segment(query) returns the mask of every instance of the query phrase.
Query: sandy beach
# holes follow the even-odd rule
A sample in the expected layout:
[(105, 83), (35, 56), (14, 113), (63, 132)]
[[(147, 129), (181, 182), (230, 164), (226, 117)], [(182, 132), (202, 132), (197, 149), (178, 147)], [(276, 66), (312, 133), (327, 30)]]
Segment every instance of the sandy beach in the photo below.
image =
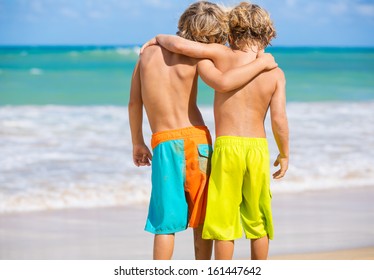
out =
[[(139, 205), (126, 207), (58, 210), (37, 212), (0, 214), (0, 259), (11, 260), (37, 259), (42, 260), (56, 259), (67, 260), (92, 259), (115, 260), (143, 260), (152, 258), (152, 250), (153, 236), (143, 230), (147, 212), (147, 205)], [(295, 259), (326, 260), (366, 260), (374, 259), (374, 188), (353, 188), (323, 191), (296, 193), (273, 193), (273, 210), (275, 226), (275, 238), (270, 244), (269, 258), (273, 260), (281, 259), (291, 260)], [(192, 233), (190, 229), (176, 234), (176, 241), (174, 259), (193, 259)], [(246, 259), (250, 257), (248, 241), (243, 238), (236, 242), (234, 259)]]

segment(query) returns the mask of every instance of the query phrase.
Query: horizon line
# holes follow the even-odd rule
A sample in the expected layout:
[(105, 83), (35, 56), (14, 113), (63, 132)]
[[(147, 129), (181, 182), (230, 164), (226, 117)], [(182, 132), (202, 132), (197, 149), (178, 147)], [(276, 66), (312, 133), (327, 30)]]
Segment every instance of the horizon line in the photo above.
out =
[[(140, 44), (136, 43), (126, 44), (79, 44), (81, 43), (75, 44), (1, 44), (0, 42), (0, 48), (7, 47), (141, 47), (144, 43)], [(371, 45), (277, 45), (275, 46), (269, 46), (266, 48), (374, 48), (374, 45), (370, 46)]]

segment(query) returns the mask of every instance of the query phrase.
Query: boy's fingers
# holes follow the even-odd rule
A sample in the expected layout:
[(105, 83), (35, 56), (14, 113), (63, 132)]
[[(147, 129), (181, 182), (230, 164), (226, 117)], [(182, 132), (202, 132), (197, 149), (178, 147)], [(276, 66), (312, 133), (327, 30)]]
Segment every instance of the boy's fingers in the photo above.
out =
[(273, 178), (275, 179), (279, 179), (283, 177), (284, 175), (284, 171), (280, 170), (279, 170), (273, 174)]

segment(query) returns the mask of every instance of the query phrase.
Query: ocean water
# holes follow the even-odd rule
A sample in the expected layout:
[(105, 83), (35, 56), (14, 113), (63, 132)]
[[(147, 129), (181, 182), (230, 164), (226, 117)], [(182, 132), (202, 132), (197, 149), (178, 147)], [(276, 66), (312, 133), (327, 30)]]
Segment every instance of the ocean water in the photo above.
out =
[[(131, 141), (128, 122), (127, 105), (132, 69), (137, 58), (138, 46), (121, 47), (26, 47), (0, 48), (0, 213), (54, 209), (142, 204), (148, 203), (150, 191), (150, 167), (137, 168), (133, 165), (131, 155)], [(272, 182), (272, 193), (312, 191), (316, 190), (367, 187), (374, 187), (374, 49), (314, 48), (272, 48), (271, 51), (286, 74), (288, 102), (287, 107), (290, 129), (290, 142), (291, 154), (289, 171), (284, 179)], [(201, 84), (199, 102), (206, 122), (214, 137), (214, 123), (212, 107), (213, 91)], [(276, 158), (277, 152), (267, 117), (266, 123), (272, 160)], [(149, 142), (151, 134), (145, 119), (145, 138)]]
[[(112, 105), (123, 106), (127, 105), (132, 72), (138, 56), (139, 46), (125, 46), (123, 47), (0, 47), (0, 105)], [(287, 91), (288, 101), (362, 101), (374, 99), (374, 48), (281, 48), (272, 47), (267, 50), (274, 55), (279, 65), (285, 72), (287, 79)], [(211, 105), (213, 100), (213, 91), (200, 82), (199, 104)]]

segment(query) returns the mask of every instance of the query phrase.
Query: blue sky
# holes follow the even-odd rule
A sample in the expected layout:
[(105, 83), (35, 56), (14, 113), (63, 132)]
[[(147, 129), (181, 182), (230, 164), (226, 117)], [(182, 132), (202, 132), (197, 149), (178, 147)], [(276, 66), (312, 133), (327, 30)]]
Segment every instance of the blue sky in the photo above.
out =
[[(114, 45), (141, 44), (158, 33), (175, 34), (179, 16), (192, 1), (186, 0), (0, 0), (0, 45)], [(277, 29), (278, 38), (273, 41), (273, 46), (374, 46), (374, 0), (261, 0), (252, 2), (262, 6), (269, 11)], [(213, 2), (230, 6), (240, 3), (240, 1), (229, 0), (213, 1)]]

